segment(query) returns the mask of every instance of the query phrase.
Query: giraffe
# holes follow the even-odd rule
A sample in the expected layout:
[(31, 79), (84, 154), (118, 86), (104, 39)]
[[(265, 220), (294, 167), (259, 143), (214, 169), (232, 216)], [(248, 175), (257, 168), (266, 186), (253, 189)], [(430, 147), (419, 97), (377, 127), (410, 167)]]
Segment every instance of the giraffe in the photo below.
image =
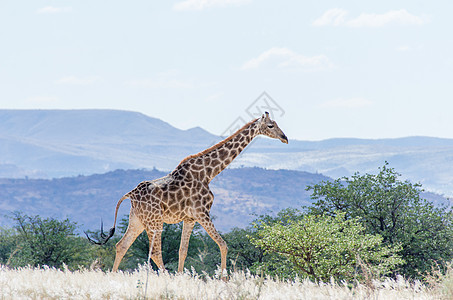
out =
[(183, 221), (183, 227), (179, 251), (178, 272), (182, 272), (187, 254), (189, 241), (195, 222), (199, 223), (220, 248), (222, 278), (226, 272), (227, 245), (214, 226), (209, 214), (213, 202), (214, 196), (209, 187), (209, 183), (237, 157), (242, 150), (258, 135), (264, 135), (288, 143), (287, 137), (274, 121), (270, 118), (267, 111), (261, 117), (253, 120), (246, 124), (229, 137), (201, 152), (184, 158), (171, 173), (161, 178), (150, 181), (143, 181), (135, 188), (123, 196), (117, 203), (115, 213), (114, 224), (108, 235), (104, 234), (101, 226), (101, 238), (98, 242), (86, 236), (91, 242), (101, 245), (106, 243), (114, 234), (118, 210), (123, 200), (130, 198), (131, 204), (128, 227), (122, 238), (116, 245), (116, 255), (112, 271), (117, 272), (120, 262), (131, 245), (144, 229), (147, 233), (150, 245), (149, 260), (153, 260), (160, 269), (164, 269), (161, 250), (161, 236), (163, 223), (175, 224)]

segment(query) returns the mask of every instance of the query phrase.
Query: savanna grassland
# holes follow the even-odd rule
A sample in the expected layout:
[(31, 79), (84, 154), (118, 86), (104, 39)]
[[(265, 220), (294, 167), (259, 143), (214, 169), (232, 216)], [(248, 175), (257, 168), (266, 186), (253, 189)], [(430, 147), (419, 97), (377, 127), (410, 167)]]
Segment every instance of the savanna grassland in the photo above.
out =
[(451, 299), (453, 280), (449, 277), (449, 282), (444, 280), (442, 284), (430, 287), (417, 281), (410, 282), (400, 277), (378, 281), (371, 281), (366, 284), (351, 285), (331, 283), (314, 283), (308, 280), (281, 281), (252, 275), (244, 272), (238, 272), (231, 274), (228, 281), (223, 281), (214, 277), (202, 276), (188, 272), (177, 275), (172, 275), (166, 272), (158, 274), (154, 271), (147, 272), (145, 265), (132, 272), (121, 272), (115, 273), (91, 270), (72, 271), (49, 268), (38, 268), (26, 267), (14, 269), (0, 267), (0, 299), (7, 299)]

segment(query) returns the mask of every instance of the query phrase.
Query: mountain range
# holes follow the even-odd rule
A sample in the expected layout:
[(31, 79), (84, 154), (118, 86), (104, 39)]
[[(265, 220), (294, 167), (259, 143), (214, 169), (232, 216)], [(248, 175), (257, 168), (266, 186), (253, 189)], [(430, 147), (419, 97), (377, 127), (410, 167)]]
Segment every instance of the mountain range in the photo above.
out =
[[(163, 121), (136, 112), (109, 110), (0, 110), (0, 178), (57, 178), (108, 172), (118, 169), (158, 169), (166, 172), (174, 168), (182, 158), (205, 149), (223, 138), (198, 127), (187, 130), (178, 129)], [(232, 168), (257, 166), (273, 170), (283, 169), (304, 171), (336, 178), (351, 175), (356, 172), (365, 173), (374, 173), (386, 161), (406, 178), (414, 182), (420, 182), (426, 190), (449, 196), (453, 195), (453, 139), (445, 139), (430, 137), (409, 137), (393, 139), (363, 139), (341, 138), (318, 141), (302, 141), (294, 140), (289, 137), (289, 146), (266, 138), (258, 138), (232, 163)]]
[[(116, 204), (119, 198), (132, 189), (141, 181), (156, 179), (167, 174), (154, 168), (153, 170), (118, 170), (111, 172), (86, 176), (78, 176), (54, 179), (0, 179), (0, 212), (0, 226), (9, 227), (11, 222), (8, 218), (14, 211), (20, 211), (28, 215), (39, 215), (43, 217), (53, 217), (59, 219), (68, 218), (81, 226), (79, 230), (94, 230), (99, 229), (101, 218), (108, 229), (113, 222)], [(304, 189), (308, 186), (330, 178), (321, 175), (298, 171), (284, 170), (268, 170), (260, 168), (238, 168), (225, 170), (211, 182), (210, 186), (215, 198), (211, 211), (216, 227), (223, 232), (227, 231), (234, 227), (245, 227), (258, 216), (264, 214), (273, 214), (284, 208), (293, 207), (299, 208), (303, 205), (309, 205), (311, 201), (309, 192)], [(120, 218), (129, 213), (130, 201), (124, 201), (120, 208), (119, 213)]]

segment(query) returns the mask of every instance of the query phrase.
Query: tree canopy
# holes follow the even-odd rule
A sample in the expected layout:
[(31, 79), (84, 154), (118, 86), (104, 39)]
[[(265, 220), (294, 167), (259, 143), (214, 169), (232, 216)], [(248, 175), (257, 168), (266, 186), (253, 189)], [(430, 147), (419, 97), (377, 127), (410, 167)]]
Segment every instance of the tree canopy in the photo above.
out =
[(88, 250), (89, 246), (82, 238), (77, 236), (75, 232), (77, 224), (67, 219), (61, 221), (51, 218), (42, 219), (40, 216), (28, 216), (17, 212), (13, 214), (12, 218), (15, 223), (15, 232), (9, 232), (8, 239), (13, 242), (15, 248), (10, 248), (9, 259), (5, 262), (13, 266), (23, 266), (27, 265), (38, 266), (45, 266), (60, 268), (64, 264), (74, 269), (79, 265), (86, 265), (89, 260)]
[(361, 175), (357, 173), (350, 178), (345, 177), (332, 181), (323, 181), (307, 188), (312, 192), (312, 197), (315, 201), (311, 207), (307, 207), (308, 213), (316, 215), (327, 215), (334, 216), (340, 212), (348, 219), (359, 218), (365, 227), (368, 234), (378, 235), (382, 236), (384, 245), (392, 245), (399, 244), (403, 247), (399, 253), (406, 261), (400, 272), (407, 276), (418, 277), (419, 273), (430, 271), (432, 264), (448, 261), (453, 258), (453, 237), (452, 210), (445, 206), (436, 207), (430, 202), (421, 197), (421, 185), (401, 180), (398, 173), (386, 163), (376, 175), (370, 174)]

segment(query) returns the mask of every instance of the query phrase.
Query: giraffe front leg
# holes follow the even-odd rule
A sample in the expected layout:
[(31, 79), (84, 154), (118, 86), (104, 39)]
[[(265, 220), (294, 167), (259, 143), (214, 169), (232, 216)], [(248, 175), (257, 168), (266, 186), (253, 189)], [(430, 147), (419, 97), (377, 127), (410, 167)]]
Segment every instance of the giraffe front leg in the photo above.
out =
[(146, 229), (148, 235), (149, 243), (149, 255), (148, 259), (150, 260), (152, 259), (159, 269), (163, 270), (165, 269), (162, 257), (161, 242), (161, 238), (163, 225), (161, 222), (160, 224)]
[(197, 220), (200, 224), (206, 231), (212, 239), (216, 242), (220, 249), (221, 257), (221, 263), (222, 279), (226, 279), (227, 272), (226, 271), (226, 261), (228, 248), (226, 244), (226, 243), (218, 232), (215, 228), (213, 223), (209, 216), (206, 214), (204, 217)]
[(181, 240), (179, 252), (179, 258), (178, 271), (179, 273), (183, 272), (185, 260), (187, 256), (188, 247), (190, 238), (193, 228), (195, 224), (195, 221), (184, 221), (183, 224), (183, 228), (181, 236)]

